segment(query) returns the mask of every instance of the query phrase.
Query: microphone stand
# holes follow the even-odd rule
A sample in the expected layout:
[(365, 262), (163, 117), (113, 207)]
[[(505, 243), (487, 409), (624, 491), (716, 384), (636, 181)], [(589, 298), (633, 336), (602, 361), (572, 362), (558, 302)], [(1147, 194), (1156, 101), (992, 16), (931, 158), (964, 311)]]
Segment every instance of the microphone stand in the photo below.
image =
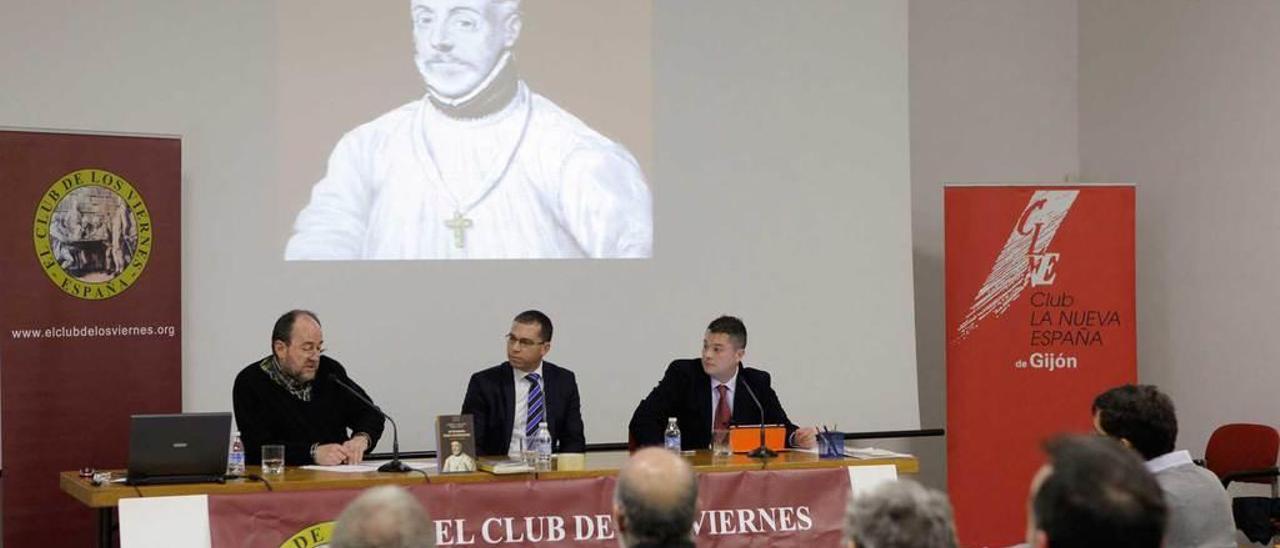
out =
[(776, 452), (768, 448), (766, 444), (765, 423), (765, 415), (763, 407), (753, 390), (747, 382), (744, 375), (739, 378), (750, 396), (757, 406), (760, 411), (759, 438), (760, 445), (755, 449), (749, 452), (747, 456), (753, 458), (757, 458), (766, 460), (777, 456)]
[(359, 400), (369, 406), (390, 422), (393, 427), (393, 443), (392, 460), (384, 464), (378, 468), (378, 472), (401, 473), (413, 472), (412, 468), (402, 462), (399, 457), (398, 436), (398, 429), (394, 420), (369, 399), (363, 395), (357, 390), (340, 380), (337, 375), (330, 375), (329, 377), (333, 382), (347, 390)]

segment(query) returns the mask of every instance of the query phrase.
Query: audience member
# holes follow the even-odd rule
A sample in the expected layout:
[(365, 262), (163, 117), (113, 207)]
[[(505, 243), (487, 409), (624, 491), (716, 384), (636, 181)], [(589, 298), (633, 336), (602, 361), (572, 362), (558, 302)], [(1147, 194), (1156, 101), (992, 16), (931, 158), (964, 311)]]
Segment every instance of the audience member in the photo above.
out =
[(954, 548), (958, 544), (951, 505), (944, 494), (925, 488), (909, 479), (884, 484), (867, 494), (851, 498), (845, 514), (845, 538), (849, 548)]
[(1160, 548), (1167, 520), (1167, 509), (1159, 486), (1134, 453), (1113, 440), (1094, 436), (1070, 436), (1053, 440), (1045, 445), (1049, 460), (1032, 479), (1028, 518), (1028, 545), (1037, 548)]
[(329, 546), (334, 548), (434, 548), (435, 542), (432, 523), (420, 503), (407, 491), (401, 487), (386, 485), (368, 489), (348, 505), (338, 517)]
[(1174, 451), (1178, 428), (1174, 405), (1170, 398), (1153, 386), (1128, 384), (1108, 390), (1094, 400), (1092, 408), (1094, 426), (1098, 433), (1112, 437), (1137, 451), (1146, 461), (1146, 468), (1152, 473), (1162, 489), (1169, 512), (1168, 528), (1165, 537), (1165, 548), (1202, 547), (1233, 548), (1237, 545), (1229, 495), (1215, 474), (1195, 464), (1187, 450)]
[(614, 498), (613, 518), (621, 546), (625, 548), (658, 547), (693, 547), (692, 530), (697, 504), (697, 482), (693, 470), (680, 456), (661, 448), (647, 448), (636, 452), (619, 472)]

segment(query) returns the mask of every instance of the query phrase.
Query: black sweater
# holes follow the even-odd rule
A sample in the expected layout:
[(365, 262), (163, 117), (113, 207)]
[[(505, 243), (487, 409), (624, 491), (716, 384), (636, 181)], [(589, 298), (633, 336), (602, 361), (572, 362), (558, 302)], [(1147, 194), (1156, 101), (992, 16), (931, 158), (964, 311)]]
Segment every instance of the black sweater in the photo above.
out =
[(376, 446), (384, 427), (383, 416), (328, 378), (335, 376), (367, 397), (363, 389), (348, 377), (344, 368), (337, 361), (321, 355), (309, 402), (301, 401), (271, 379), (260, 367), (260, 360), (250, 364), (237, 375), (233, 388), (233, 406), (248, 464), (260, 464), (261, 446), (265, 444), (284, 444), (286, 449), (285, 463), (291, 466), (315, 463), (310, 451), (313, 444), (344, 443), (354, 433), (363, 432), (370, 436), (369, 452)]

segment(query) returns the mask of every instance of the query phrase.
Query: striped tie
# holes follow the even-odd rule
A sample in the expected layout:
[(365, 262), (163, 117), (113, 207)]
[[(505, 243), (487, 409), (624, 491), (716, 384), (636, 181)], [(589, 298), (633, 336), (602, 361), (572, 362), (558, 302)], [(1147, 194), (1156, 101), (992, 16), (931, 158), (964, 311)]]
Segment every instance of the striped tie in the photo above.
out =
[(526, 437), (531, 437), (535, 435), (538, 429), (539, 424), (545, 419), (545, 409), (543, 393), (542, 389), (539, 383), (540, 376), (536, 373), (531, 373), (525, 377), (531, 383), (528, 394), (527, 401)]

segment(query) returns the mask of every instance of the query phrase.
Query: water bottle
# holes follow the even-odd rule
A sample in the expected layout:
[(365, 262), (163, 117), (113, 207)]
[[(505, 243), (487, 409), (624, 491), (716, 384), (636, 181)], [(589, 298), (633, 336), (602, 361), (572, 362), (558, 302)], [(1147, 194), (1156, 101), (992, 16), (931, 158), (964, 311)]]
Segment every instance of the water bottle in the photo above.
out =
[(682, 449), (681, 438), (681, 433), (677, 423), (677, 418), (673, 417), (668, 417), (668, 424), (664, 433), (664, 444), (667, 449), (680, 454)]
[(535, 435), (536, 461), (536, 469), (539, 471), (551, 471), (552, 447), (552, 440), (548, 425), (545, 421), (541, 422)]
[(239, 433), (237, 430), (233, 435), (228, 461), (227, 472), (228, 475), (241, 476), (245, 474), (245, 456), (244, 447)]

